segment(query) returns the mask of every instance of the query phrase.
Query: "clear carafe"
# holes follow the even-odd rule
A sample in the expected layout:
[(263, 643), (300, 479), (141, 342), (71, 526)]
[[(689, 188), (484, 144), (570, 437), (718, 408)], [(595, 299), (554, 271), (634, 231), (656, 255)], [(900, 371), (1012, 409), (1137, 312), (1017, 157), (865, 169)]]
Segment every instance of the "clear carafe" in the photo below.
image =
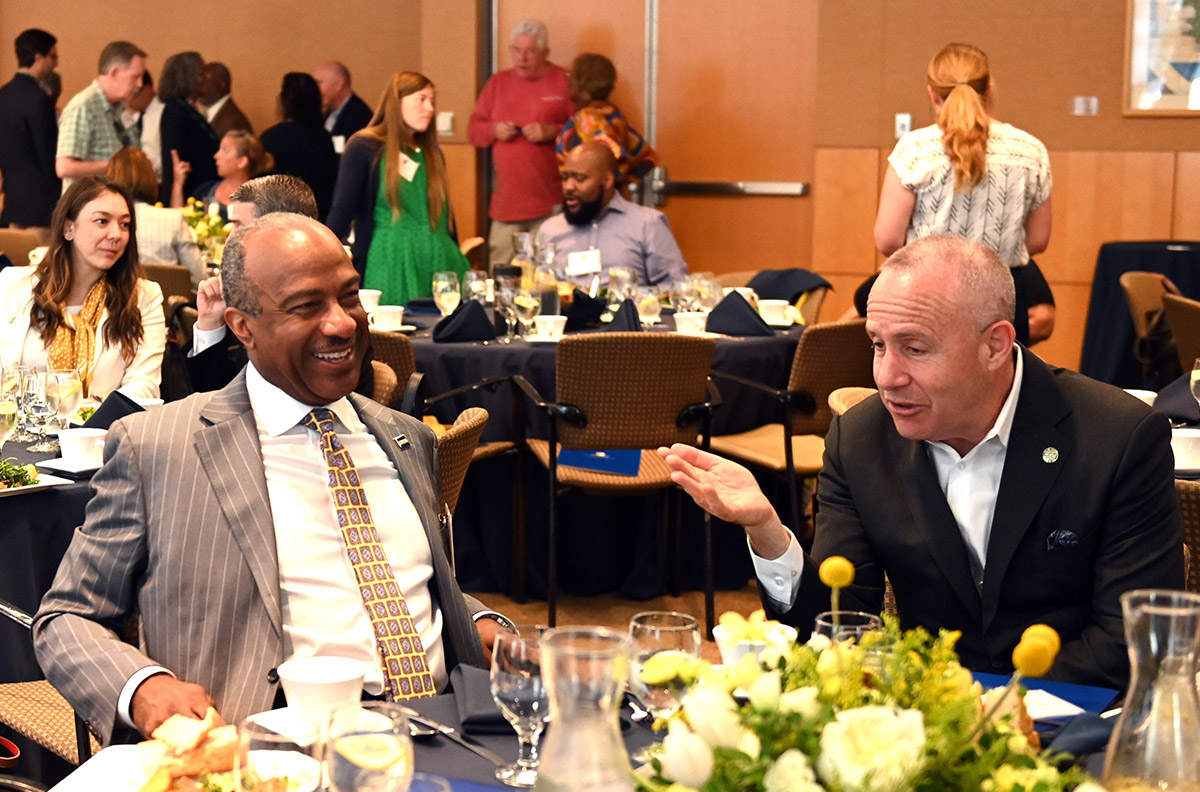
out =
[(1200, 702), (1197, 691), (1197, 656), (1200, 649), (1200, 595), (1181, 591), (1143, 589), (1128, 592), (1120, 596), (1131, 668), (1130, 686), (1107, 750), (1104, 768), (1104, 784), (1109, 791), (1130, 790), (1195, 792), (1200, 789)]
[(536, 266), (533, 277), (533, 285), (531, 293), (540, 301), (540, 315), (561, 315), (561, 307), (558, 282), (555, 270), (556, 249), (554, 243), (547, 242), (536, 246), (535, 257)]
[(526, 291), (531, 290), (534, 267), (534, 234), (527, 232), (512, 233), (513, 257), (510, 262), (510, 266), (519, 267), (521, 271), (521, 279), (520, 288)]
[(631, 641), (626, 634), (599, 627), (567, 627), (548, 631), (539, 643), (542, 653), (542, 671), (550, 699), (549, 722), (541, 753), (541, 761), (535, 789), (550, 792), (632, 792), (635, 788), (630, 761), (621, 737), (618, 713), (631, 662)]

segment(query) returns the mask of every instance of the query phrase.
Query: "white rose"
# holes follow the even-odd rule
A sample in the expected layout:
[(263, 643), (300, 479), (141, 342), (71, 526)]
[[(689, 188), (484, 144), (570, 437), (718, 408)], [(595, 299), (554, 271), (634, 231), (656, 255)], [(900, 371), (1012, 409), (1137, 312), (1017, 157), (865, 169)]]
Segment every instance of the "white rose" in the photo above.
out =
[(802, 752), (796, 749), (789, 749), (779, 756), (775, 763), (768, 769), (764, 777), (765, 792), (821, 792), (821, 788), (817, 782), (807, 758)]
[(916, 710), (901, 710), (884, 706), (866, 706), (838, 713), (835, 720), (824, 727), (820, 740), (820, 755), (816, 764), (817, 772), (824, 781), (838, 783), (848, 790), (872, 790), (887, 792), (900, 789), (904, 783), (922, 764), (925, 733), (922, 714)]
[(694, 789), (701, 787), (707, 782), (712, 771), (714, 762), (712, 751), (703, 739), (689, 731), (686, 726), (676, 720), (671, 720), (669, 727), (669, 731), (663, 742), (659, 757), (663, 770), (663, 775), (667, 778)]
[(761, 751), (761, 742), (757, 735), (749, 729), (745, 729), (736, 747), (738, 751), (746, 755), (752, 759), (757, 759)]
[(1075, 792), (1108, 792), (1102, 785), (1089, 781), (1081, 784), (1075, 788)]
[(809, 719), (813, 718), (819, 713), (820, 707), (817, 688), (809, 686), (785, 692), (781, 694), (778, 706), (780, 712), (796, 712)]
[(830, 646), (832, 642), (828, 636), (814, 632), (810, 636), (805, 645), (811, 649), (818, 653), (822, 652)]
[(778, 708), (781, 694), (781, 676), (779, 671), (772, 671), (763, 674), (753, 681), (746, 691), (750, 702), (754, 709), (765, 712), (773, 711)]
[(688, 722), (692, 728), (709, 746), (718, 747), (736, 748), (744, 730), (739, 721), (736, 702), (729, 694), (717, 686), (701, 682), (692, 688), (683, 699), (682, 708)]

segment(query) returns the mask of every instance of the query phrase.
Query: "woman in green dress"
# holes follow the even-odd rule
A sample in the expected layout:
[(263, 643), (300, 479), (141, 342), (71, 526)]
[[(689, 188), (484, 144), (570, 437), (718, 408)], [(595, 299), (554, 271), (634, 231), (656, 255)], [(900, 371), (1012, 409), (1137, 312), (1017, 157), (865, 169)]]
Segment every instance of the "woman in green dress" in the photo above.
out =
[(432, 122), (436, 112), (434, 84), (426, 77), (416, 72), (402, 72), (392, 76), (370, 124), (350, 139), (343, 153), (327, 225), (341, 238), (345, 238), (353, 221), (355, 232), (351, 258), (363, 278), (363, 287), (382, 290), (381, 304), (404, 305), (412, 298), (432, 296), (432, 273), (446, 270), (462, 273), (471, 268), (456, 243), (444, 160)]

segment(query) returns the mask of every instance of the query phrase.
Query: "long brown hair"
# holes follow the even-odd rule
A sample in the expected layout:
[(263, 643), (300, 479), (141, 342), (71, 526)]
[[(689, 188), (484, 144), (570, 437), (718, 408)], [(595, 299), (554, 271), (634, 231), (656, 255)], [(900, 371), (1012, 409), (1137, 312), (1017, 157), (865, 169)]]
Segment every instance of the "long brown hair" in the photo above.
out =
[(943, 101), (937, 121), (942, 133), (943, 146), (955, 169), (955, 191), (963, 192), (976, 186), (984, 177), (986, 170), (986, 158), (990, 119), (988, 111), (989, 91), (991, 80), (987, 56), (982, 50), (969, 44), (952, 43), (945, 46), (930, 62), (927, 72), (928, 85)]
[(65, 238), (65, 223), (76, 221), (85, 205), (106, 193), (116, 194), (125, 200), (130, 216), (129, 239), (123, 254), (106, 273), (105, 307), (107, 314), (103, 338), (110, 346), (120, 344), (126, 364), (131, 362), (144, 336), (137, 294), (138, 279), (141, 275), (136, 238), (136, 216), (133, 202), (123, 186), (105, 177), (89, 176), (77, 179), (60, 198), (51, 218), (52, 239), (48, 251), (36, 270), (30, 323), (39, 329), (43, 343), (48, 347), (65, 321), (65, 307), (71, 288), (73, 243)]
[(424, 132), (417, 133), (402, 120), (401, 99), (434, 84), (424, 75), (414, 72), (401, 72), (394, 75), (385, 89), (369, 126), (357, 133), (384, 143), (386, 198), (392, 209), (393, 219), (400, 217), (399, 192), (399, 159), (402, 148), (414, 149), (419, 148), (423, 151), (427, 172), (429, 220), (431, 227), (436, 228), (444, 211), (449, 212), (449, 196), (443, 157), (437, 138), (435, 125), (432, 121)]
[(121, 149), (110, 158), (106, 171), (107, 177), (125, 187), (137, 201), (152, 203), (157, 200), (158, 187), (152, 164), (140, 148), (127, 147)]

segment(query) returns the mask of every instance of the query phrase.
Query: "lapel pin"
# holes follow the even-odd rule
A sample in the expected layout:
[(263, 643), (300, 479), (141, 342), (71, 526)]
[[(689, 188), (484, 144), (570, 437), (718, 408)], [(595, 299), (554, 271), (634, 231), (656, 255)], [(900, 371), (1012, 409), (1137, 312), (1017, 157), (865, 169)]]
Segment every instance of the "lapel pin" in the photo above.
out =
[(410, 446), (410, 442), (405, 434), (401, 434), (394, 437), (394, 441), (400, 449), (405, 449)]
[(1042, 453), (1042, 458), (1045, 463), (1051, 464), (1057, 461), (1059, 457), (1059, 451), (1053, 447), (1046, 447)]

